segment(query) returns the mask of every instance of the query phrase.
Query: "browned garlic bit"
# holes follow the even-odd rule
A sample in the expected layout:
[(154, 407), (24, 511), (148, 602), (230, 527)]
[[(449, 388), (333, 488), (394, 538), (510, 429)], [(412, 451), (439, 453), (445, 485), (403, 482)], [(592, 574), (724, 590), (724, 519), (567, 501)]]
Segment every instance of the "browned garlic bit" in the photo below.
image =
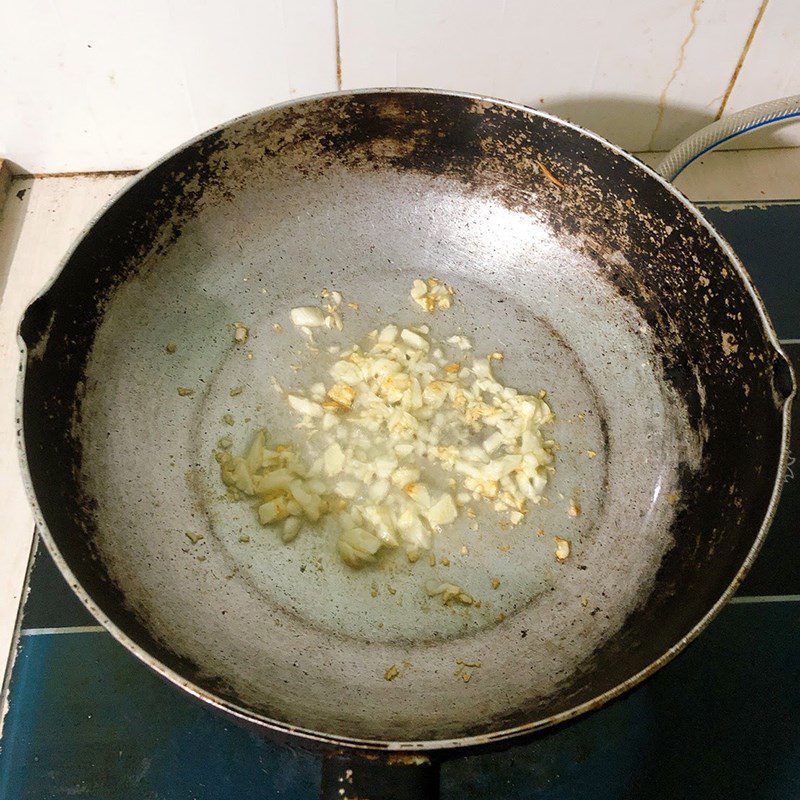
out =
[(563, 562), (569, 558), (571, 550), (571, 546), (569, 541), (558, 536), (555, 536), (554, 539), (556, 543), (555, 556), (558, 561)]
[(392, 665), (385, 671), (384, 676), (385, 680), (391, 681), (398, 677), (400, 673), (396, 666), (397, 665)]
[(235, 344), (240, 345), (246, 343), (249, 337), (249, 328), (239, 321), (234, 324), (234, 340)]
[(453, 601), (466, 605), (473, 605), (475, 601), (470, 595), (464, 592), (462, 588), (454, 584), (443, 582), (430, 581), (426, 586), (426, 592), (429, 597), (440, 597), (442, 603), (446, 605)]
[[(472, 673), (467, 670), (472, 669), (480, 669), (483, 663), (479, 661), (465, 661), (460, 659), (455, 662), (458, 666), (454, 674), (456, 677), (460, 677), (464, 683), (468, 683), (472, 677)], [(501, 613), (500, 617), (505, 617)], [(499, 619), (498, 621), (503, 621)]]
[(194, 389), (185, 387), (178, 387), (177, 390), (178, 395), (182, 397), (192, 396), (194, 393)]
[(571, 498), (568, 510), (568, 515), (572, 517), (578, 517), (582, 512), (581, 506), (578, 503), (574, 498)]
[(449, 286), (435, 278), (428, 278), (427, 282), (420, 279), (414, 279), (410, 294), (415, 303), (428, 312), (432, 312), (437, 309), (448, 309), (451, 307), (454, 290)]
[[(356, 392), (351, 386), (343, 383), (336, 383), (328, 390), (327, 395), (329, 401), (334, 407), (327, 406), (328, 410), (349, 410), (355, 400)], [(326, 407), (324, 402), (322, 407)]]

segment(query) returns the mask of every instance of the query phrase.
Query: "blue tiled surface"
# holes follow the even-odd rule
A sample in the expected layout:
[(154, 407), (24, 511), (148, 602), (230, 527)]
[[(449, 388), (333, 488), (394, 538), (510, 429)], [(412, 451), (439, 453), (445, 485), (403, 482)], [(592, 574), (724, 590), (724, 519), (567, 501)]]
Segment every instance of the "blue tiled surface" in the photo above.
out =
[(4, 730), (0, 795), (5, 800), (75, 797), (90, 800), (208, 798), (231, 798), (236, 800), (313, 797), (319, 786), (318, 766), (312, 756), (265, 742), (228, 721), (156, 677), (104, 632), (23, 636), (11, 690), (12, 702)]
[[(795, 477), (798, 472), (798, 465), (792, 461), (790, 477), (784, 487), (779, 505), (767, 538), (755, 563), (739, 591), (739, 595), (769, 595), (800, 594), (800, 483)], [(800, 401), (794, 400), (790, 447), (790, 452), (796, 457), (800, 452)], [(800, 344), (784, 344), (784, 349), (792, 362), (796, 375), (800, 376)]]
[[(522, 747), (450, 761), (442, 771), (442, 796), (447, 799), (501, 800), (543, 798), (547, 800), (702, 799), (788, 800), (800, 794), (800, 601), (730, 605), (701, 638), (669, 666), (620, 701)], [(319, 789), (319, 760), (311, 754), (270, 743), (232, 723), (156, 677), (103, 632), (23, 635), (10, 686), (10, 704), (0, 744), (0, 800), (41, 800), (76, 796), (90, 800), (245, 800), (261, 798), (312, 799)], [(707, 214), (736, 249), (762, 293), (781, 337), (800, 339), (800, 268), (792, 248), (800, 236), (800, 204), (777, 204), (765, 208), (707, 209)], [(739, 595), (800, 594), (800, 489), (791, 481), (787, 486), (770, 537)], [(90, 625), (94, 622), (73, 595), (45, 551), (38, 552), (23, 620), (25, 629)], [(794, 425), (793, 452), (800, 452), (800, 424)], [(800, 367), (800, 344), (786, 347)]]
[(800, 204), (788, 203), (730, 209), (726, 206), (704, 207), (704, 213), (731, 245), (747, 269), (766, 304), (779, 338), (800, 338), (800, 251), (797, 246), (800, 239)]
[[(800, 602), (731, 605), (688, 651), (622, 700), (534, 742), (502, 752), (456, 759), (443, 766), (441, 796), (447, 800), (614, 800), (733, 799), (789, 800), (800, 795)], [(319, 788), (319, 762), (314, 756), (271, 743), (224, 720), (215, 712), (162, 681), (104, 633), (24, 636), (15, 671), (3, 742), (0, 796), (6, 800), (36, 800), (77, 796), (89, 800), (244, 800), (270, 798), (312, 799)]]
[(503, 753), (464, 759), (445, 768), (446, 798), (545, 798), (549, 800), (605, 800), (631, 798), (642, 800), (736, 799), (785, 800), (800, 797), (800, 726), (796, 721), (800, 703), (800, 607), (799, 603), (730, 605), (702, 637), (681, 656), (624, 699), (536, 743)]
[(63, 578), (47, 550), (41, 545), (35, 557), (29, 580), (30, 592), (30, 599), (25, 608), (24, 623), (26, 628), (35, 628), (90, 625), (96, 624), (96, 620), (86, 609)]

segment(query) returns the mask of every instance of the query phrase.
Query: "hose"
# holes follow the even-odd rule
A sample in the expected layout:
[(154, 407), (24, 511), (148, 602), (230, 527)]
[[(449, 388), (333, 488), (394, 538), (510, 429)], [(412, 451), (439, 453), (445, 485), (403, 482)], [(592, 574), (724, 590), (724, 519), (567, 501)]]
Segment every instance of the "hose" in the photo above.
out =
[(754, 106), (718, 120), (701, 129), (674, 147), (656, 167), (656, 171), (669, 181), (673, 181), (688, 165), (701, 156), (733, 138), (764, 126), (790, 119), (800, 117), (800, 95), (794, 95)]

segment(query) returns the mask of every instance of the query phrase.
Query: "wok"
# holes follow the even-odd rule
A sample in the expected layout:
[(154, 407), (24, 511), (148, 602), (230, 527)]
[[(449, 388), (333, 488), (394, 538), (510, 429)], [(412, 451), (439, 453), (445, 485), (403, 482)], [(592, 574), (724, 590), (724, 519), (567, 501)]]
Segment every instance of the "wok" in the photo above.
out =
[[(21, 324), (20, 446), (39, 529), (56, 562), (82, 601), (120, 643), (177, 686), (268, 734), (327, 751), (322, 792), (377, 797), (436, 791), (435, 762), (448, 751), (506, 743), (596, 708), (656, 671), (701, 631), (735, 590), (757, 554), (777, 501), (785, 470), (792, 375), (759, 297), (734, 253), (692, 204), (650, 168), (592, 133), (529, 108), (462, 94), (398, 89), (335, 94), (268, 108), (219, 127), (175, 151), (136, 178), (83, 232), (51, 285), (30, 305)], [(223, 500), (213, 450), (224, 433), (242, 447), (256, 425), (294, 437), (270, 380), (303, 387), (325, 374), (326, 354), (311, 354), (288, 322), (289, 308), (313, 303), (324, 286), (361, 305), (323, 342), (355, 342), (382, 322), (420, 323), (422, 313), (407, 297), (413, 277), (440, 277), (458, 291), (453, 309), (427, 318), (435, 334), (464, 333), (485, 350), (503, 349), (502, 380), (522, 390), (546, 389), (557, 416), (552, 436), (560, 445), (548, 503), (511, 531), (487, 517), (477, 533), (462, 524), (438, 536), (435, 552), (451, 557), (449, 568), (393, 557), (360, 572), (343, 566), (325, 537), (303, 534), (289, 546), (258, 526), (249, 507)], [(422, 586), (431, 577), (455, 582), (483, 601), (480, 609), (427, 604)], [(563, 565), (553, 557), (552, 534), (572, 540), (572, 555)], [(240, 320), (251, 330), (246, 347), (234, 345), (229, 326)], [(474, 663), (468, 684), (457, 674), (458, 662)], [(568, 516), (566, 500), (577, 497), (583, 514)], [(185, 531), (205, 536), (192, 545)]]

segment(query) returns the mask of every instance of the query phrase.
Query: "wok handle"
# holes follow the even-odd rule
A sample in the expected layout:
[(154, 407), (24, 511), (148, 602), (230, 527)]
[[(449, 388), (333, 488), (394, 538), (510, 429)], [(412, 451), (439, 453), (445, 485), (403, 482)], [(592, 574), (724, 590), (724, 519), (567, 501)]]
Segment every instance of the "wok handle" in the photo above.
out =
[(797, 390), (797, 383), (791, 363), (786, 355), (781, 350), (775, 353), (775, 361), (773, 367), (773, 383), (775, 390), (784, 403), (789, 401), (794, 395)]
[(345, 800), (349, 798), (361, 800), (436, 800), (439, 796), (439, 762), (424, 754), (388, 753), (374, 754), (370, 753), (356, 754), (350, 751), (327, 753), (323, 756), (321, 793), (321, 800)]
[(29, 351), (35, 349), (36, 345), (45, 337), (53, 319), (54, 313), (48, 292), (46, 291), (30, 303), (19, 324), (18, 333)]

